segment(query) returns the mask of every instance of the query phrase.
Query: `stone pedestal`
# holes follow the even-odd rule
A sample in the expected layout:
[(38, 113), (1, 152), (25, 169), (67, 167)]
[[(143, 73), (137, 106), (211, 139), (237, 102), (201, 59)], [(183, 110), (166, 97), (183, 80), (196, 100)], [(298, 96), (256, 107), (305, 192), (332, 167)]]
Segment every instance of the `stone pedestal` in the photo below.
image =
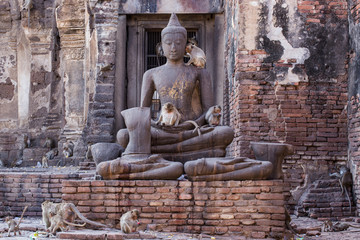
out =
[(250, 142), (250, 144), (254, 152), (256, 160), (270, 161), (273, 165), (273, 169), (272, 173), (269, 178), (270, 179), (279, 179), (283, 178), (282, 165), (283, 160), (285, 156), (293, 154), (294, 150), (292, 145), (289, 144), (279, 143), (257, 142)]

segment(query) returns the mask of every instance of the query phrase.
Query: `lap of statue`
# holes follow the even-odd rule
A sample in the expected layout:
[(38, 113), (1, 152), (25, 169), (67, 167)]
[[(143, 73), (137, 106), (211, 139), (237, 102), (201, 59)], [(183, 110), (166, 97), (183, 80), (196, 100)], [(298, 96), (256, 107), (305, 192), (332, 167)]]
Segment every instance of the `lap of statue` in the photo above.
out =
[[(233, 129), (227, 126), (218, 126), (214, 127), (204, 126), (200, 127), (200, 134), (192, 129), (178, 128), (174, 126), (171, 127), (167, 126), (159, 126), (152, 124), (151, 131), (151, 154), (161, 154), (165, 159), (184, 163), (193, 160), (204, 157), (224, 157), (226, 154), (226, 147), (232, 142), (234, 134)], [(117, 140), (120, 145), (126, 148), (129, 138), (127, 129), (121, 129), (117, 135)]]

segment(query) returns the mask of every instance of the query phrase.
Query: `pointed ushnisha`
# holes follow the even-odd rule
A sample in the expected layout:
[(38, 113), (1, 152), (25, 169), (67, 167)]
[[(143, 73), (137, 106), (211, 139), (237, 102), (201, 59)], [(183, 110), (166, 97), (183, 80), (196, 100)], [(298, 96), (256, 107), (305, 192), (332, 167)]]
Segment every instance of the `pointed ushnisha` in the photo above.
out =
[(172, 13), (168, 23), (167, 26), (163, 29), (161, 33), (161, 37), (162, 37), (166, 34), (171, 32), (172, 33), (180, 33), (184, 34), (184, 38), (185, 37), (187, 36), (187, 32), (185, 28), (182, 26), (181, 25), (175, 13)]

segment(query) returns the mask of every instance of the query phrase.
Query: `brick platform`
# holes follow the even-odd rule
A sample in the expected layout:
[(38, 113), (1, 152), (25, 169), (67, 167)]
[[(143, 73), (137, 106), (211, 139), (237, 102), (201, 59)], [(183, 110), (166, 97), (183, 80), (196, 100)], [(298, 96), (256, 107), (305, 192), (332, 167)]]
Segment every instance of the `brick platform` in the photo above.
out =
[(75, 173), (59, 173), (39, 171), (35, 171), (33, 172), (6, 172), (0, 173), (0, 215), (1, 217), (9, 215), (16, 216), (20, 216), (25, 206), (29, 206), (24, 216), (41, 216), (41, 203), (46, 200), (50, 200), (56, 202), (61, 202), (62, 190), (62, 186), (61, 182), (65, 179), (75, 179), (79, 178), (79, 175)]
[(159, 225), (165, 232), (183, 232), (217, 234), (229, 234), (238, 233), (242, 235), (257, 238), (282, 235), (285, 226), (284, 191), (285, 187), (283, 181), (228, 181), (206, 182), (174, 181), (121, 181), (113, 180), (109, 181), (95, 180), (63, 180), (62, 185), (62, 200), (73, 202), (84, 215), (90, 219), (104, 222), (108, 224), (118, 224), (120, 216), (128, 210), (136, 208), (140, 210), (141, 214), (140, 219), (142, 223), (155, 230)]

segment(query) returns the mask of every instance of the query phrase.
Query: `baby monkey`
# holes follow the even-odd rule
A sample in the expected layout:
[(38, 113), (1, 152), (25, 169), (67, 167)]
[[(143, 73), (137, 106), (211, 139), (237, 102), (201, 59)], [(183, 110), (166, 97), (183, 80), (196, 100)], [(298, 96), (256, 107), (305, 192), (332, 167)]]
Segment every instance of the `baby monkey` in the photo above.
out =
[(195, 66), (199, 68), (204, 68), (206, 63), (206, 57), (204, 52), (202, 49), (191, 43), (188, 43), (185, 49), (186, 53), (190, 58), (188, 62), (185, 64), (188, 65), (192, 64)]
[(206, 113), (205, 118), (205, 119), (210, 126), (212, 127), (220, 125), (221, 117), (221, 106), (219, 105), (215, 105), (211, 107), (210, 107)]
[(121, 229), (124, 233), (128, 233), (135, 232), (137, 229), (138, 225), (140, 225), (140, 221), (138, 219), (140, 215), (140, 212), (136, 209), (129, 211), (122, 215), (120, 219), (120, 223)]
[(16, 236), (16, 232), (18, 232), (20, 236), (21, 234), (20, 229), (19, 227), (21, 222), (23, 218), (23, 216), (28, 207), (29, 206), (25, 206), (25, 207), (23, 211), (20, 219), (18, 223), (12, 218), (14, 217), (8, 216), (5, 219), (5, 223), (9, 224), (8, 225), (9, 230), (8, 231), (8, 237), (10, 237), (10, 232), (14, 232), (14, 236)]

